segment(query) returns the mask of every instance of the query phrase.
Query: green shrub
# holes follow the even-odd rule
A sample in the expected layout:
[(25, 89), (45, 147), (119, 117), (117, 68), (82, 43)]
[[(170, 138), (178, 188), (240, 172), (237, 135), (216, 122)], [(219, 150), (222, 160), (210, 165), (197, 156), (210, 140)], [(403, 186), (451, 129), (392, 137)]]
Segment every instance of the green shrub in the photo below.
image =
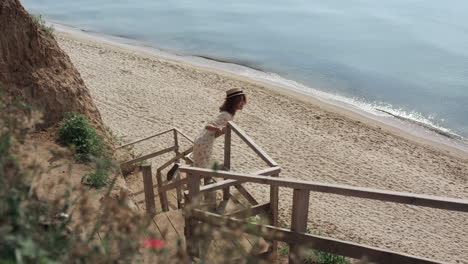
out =
[(283, 246), (278, 249), (279, 255), (283, 257), (288, 256), (289, 252), (289, 248), (286, 244), (286, 246)]
[(350, 261), (345, 258), (345, 257), (330, 253), (324, 252), (317, 250), (313, 250), (312, 254), (306, 259), (310, 262), (305, 262), (307, 263), (311, 263), (330, 264), (350, 264)]
[[(312, 249), (307, 255), (305, 262), (306, 263), (310, 263), (329, 264), (350, 264), (350, 261), (344, 257), (335, 254)], [(306, 233), (310, 234), (314, 234), (312, 230), (311, 228), (306, 228)], [(316, 235), (320, 236), (322, 234), (318, 233), (315, 233), (315, 236)]]
[(91, 173), (86, 174), (82, 179), (82, 183), (93, 186), (94, 187), (99, 189), (100, 188), (105, 186), (109, 184), (109, 176), (112, 165), (110, 162), (104, 159), (100, 158), (96, 159), (95, 171)]
[[(331, 253), (321, 251), (313, 249), (309, 249), (305, 252), (305, 258), (303, 263), (310, 264), (316, 264), (314, 263), (323, 264), (350, 264), (350, 262), (347, 258)], [(285, 246), (279, 248), (279, 255), (284, 257), (289, 254), (289, 246), (285, 245)], [(311, 228), (307, 228), (306, 233), (310, 234), (314, 234)], [(315, 235), (320, 235), (320, 233), (315, 233)], [(284, 227), (289, 228), (288, 225)]]
[(256, 216), (250, 216), (247, 218), (247, 222), (250, 224), (254, 224), (267, 225), (269, 223), (268, 220), (263, 217), (259, 215), (254, 215)]
[(52, 26), (47, 26), (45, 21), (42, 17), (42, 15), (31, 15), (32, 18), (34, 23), (41, 29), (45, 32), (48, 37), (53, 37), (54, 27)]
[(95, 130), (88, 122), (85, 116), (75, 113), (67, 113), (59, 128), (58, 133), (58, 141), (63, 145), (71, 147), (74, 149), (79, 159), (84, 160), (90, 160), (90, 156), (99, 157), (103, 156), (103, 146), (101, 137), (97, 135)]

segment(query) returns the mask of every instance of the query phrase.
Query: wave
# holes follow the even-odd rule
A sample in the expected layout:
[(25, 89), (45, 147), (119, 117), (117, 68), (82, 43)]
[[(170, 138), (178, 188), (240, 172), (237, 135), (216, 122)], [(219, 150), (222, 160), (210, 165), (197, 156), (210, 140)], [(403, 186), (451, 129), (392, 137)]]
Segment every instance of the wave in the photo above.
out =
[(407, 122), (411, 124), (414, 124), (429, 130), (438, 134), (446, 137), (451, 139), (455, 139), (463, 141), (467, 140), (463, 138), (463, 137), (451, 132), (447, 131), (447, 129), (441, 128), (424, 123), (420, 121), (411, 119), (400, 115), (394, 114), (388, 111), (382, 109), (376, 108), (375, 110), (379, 111), (392, 116), (400, 120)]

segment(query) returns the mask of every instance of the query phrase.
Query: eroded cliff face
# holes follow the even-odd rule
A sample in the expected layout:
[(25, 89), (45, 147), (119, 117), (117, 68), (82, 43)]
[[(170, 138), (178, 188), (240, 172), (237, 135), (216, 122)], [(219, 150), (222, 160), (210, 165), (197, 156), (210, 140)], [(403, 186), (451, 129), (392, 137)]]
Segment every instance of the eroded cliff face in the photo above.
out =
[(106, 134), (100, 114), (95, 105), (79, 73), (72, 63), (68, 55), (62, 51), (53, 37), (46, 33), (44, 29), (35, 22), (18, 0), (0, 0), (0, 89), (16, 96), (20, 96), (43, 113), (43, 127), (47, 127), (61, 121), (66, 112), (78, 112), (86, 115), (90, 121), (101, 133)]

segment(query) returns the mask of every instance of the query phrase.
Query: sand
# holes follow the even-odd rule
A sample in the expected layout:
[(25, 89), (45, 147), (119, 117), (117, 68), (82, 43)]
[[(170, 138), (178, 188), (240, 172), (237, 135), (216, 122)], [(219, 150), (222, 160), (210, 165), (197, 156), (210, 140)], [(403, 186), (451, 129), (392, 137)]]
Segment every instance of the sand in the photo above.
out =
[[(177, 127), (191, 137), (195, 137), (206, 122), (215, 116), (223, 99), (225, 90), (234, 87), (242, 87), (248, 96), (248, 104), (235, 118), (235, 122), (282, 167), (281, 177), (286, 177), (324, 182), (458, 198), (468, 199), (468, 155), (430, 142), (406, 135), (398, 130), (319, 101), (217, 70), (204, 68), (160, 57), (67, 33), (56, 32), (56, 37), (60, 45), (69, 55), (81, 74), (92, 95), (105, 123), (118, 135), (128, 142), (168, 128)], [(325, 194), (311, 193), (308, 226), (323, 235), (454, 263), (468, 263), (468, 214)], [(236, 137), (234, 137), (233, 156), (233, 171), (250, 172), (267, 167), (264, 163)], [(289, 225), (292, 196), (291, 190), (280, 190), (280, 219)], [(136, 146), (136, 152), (148, 153), (170, 145), (169, 137)], [(268, 189), (257, 184), (247, 188), (260, 200), (265, 201), (268, 197)], [(218, 140), (215, 151), (216, 157), (221, 160), (222, 154), (222, 140)]]

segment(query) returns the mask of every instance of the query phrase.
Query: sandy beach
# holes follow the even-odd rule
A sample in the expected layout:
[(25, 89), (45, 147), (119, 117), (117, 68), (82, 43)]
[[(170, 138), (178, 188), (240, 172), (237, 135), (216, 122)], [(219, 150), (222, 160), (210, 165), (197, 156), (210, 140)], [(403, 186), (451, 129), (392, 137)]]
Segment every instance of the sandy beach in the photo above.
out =
[[(457, 198), (468, 199), (468, 154), (433, 143), (403, 134), (399, 130), (304, 96), (213, 69), (208, 69), (166, 59), (142, 52), (123, 48), (68, 33), (56, 32), (55, 36), (63, 50), (69, 55), (88, 87), (105, 123), (119, 136), (128, 142), (175, 126), (194, 139), (204, 124), (216, 115), (227, 89), (241, 86), (247, 95), (249, 104), (235, 118), (235, 122), (282, 167), (281, 177), (286, 177), (323, 182)], [(412, 254), (452, 263), (468, 263), (468, 214), (333, 195), (313, 193), (310, 200), (309, 215), (309, 227), (322, 235)], [(267, 167), (239, 138), (234, 137), (232, 170), (240, 172), (251, 172)], [(289, 225), (292, 197), (292, 191), (280, 190), (280, 219)], [(137, 147), (135, 152), (148, 153), (168, 145), (164, 138)], [(258, 200), (267, 200), (269, 190), (258, 185), (247, 186)], [(214, 154), (220, 161), (222, 156), (222, 140), (218, 140)], [(184, 147), (190, 146), (188, 142), (183, 142)]]

